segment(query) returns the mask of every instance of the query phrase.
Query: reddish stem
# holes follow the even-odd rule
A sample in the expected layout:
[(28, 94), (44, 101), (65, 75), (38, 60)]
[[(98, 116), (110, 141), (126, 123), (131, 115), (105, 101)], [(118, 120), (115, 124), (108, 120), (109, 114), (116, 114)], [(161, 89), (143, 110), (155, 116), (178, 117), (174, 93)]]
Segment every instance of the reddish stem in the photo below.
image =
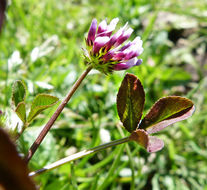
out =
[(28, 163), (40, 145), (44, 138), (47, 134), (50, 129), (60, 114), (70, 99), (79, 86), (83, 80), (91, 70), (92, 68), (90, 65), (82, 74), (72, 87), (71, 89), (65, 98), (58, 107), (54, 114), (52, 116), (49, 120), (45, 126), (42, 130), (37, 138), (30, 148), (26, 157), (25, 156), (25, 161)]

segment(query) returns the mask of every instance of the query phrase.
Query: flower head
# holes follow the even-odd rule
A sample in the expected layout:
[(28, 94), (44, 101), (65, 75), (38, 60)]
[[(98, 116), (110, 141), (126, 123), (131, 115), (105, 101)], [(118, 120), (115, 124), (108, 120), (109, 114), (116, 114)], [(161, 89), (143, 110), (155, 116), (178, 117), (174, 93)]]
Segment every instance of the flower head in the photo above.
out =
[(127, 43), (123, 45), (124, 42), (129, 38), (133, 31), (133, 29), (127, 26), (127, 23), (114, 34), (111, 33), (114, 31), (119, 19), (115, 17), (108, 25), (106, 20), (104, 20), (97, 25), (97, 20), (93, 19), (87, 36), (86, 41), (87, 50), (84, 50), (84, 54), (86, 63), (92, 65), (96, 69), (100, 71), (106, 73), (104, 74), (110, 73), (114, 70), (125, 70), (130, 68), (141, 64), (142, 60), (137, 58), (143, 51), (142, 45), (142, 41), (140, 37), (136, 37), (134, 40)]

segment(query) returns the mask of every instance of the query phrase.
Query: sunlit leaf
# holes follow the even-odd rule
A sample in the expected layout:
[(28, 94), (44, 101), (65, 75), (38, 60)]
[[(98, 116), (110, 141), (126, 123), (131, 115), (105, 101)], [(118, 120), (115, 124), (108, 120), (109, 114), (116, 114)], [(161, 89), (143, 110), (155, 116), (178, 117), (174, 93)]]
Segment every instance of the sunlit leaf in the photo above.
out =
[(19, 103), (24, 101), (26, 96), (26, 90), (25, 86), (23, 82), (19, 80), (18, 80), (14, 82), (12, 90), (12, 100), (15, 106), (17, 106)]
[(58, 102), (58, 98), (57, 97), (45, 94), (38, 94), (33, 101), (30, 112), (28, 116), (27, 122), (29, 123), (40, 113), (46, 109), (54, 105)]
[(144, 118), (141, 123), (139, 128), (141, 129), (145, 129), (148, 133), (153, 133), (157, 132), (170, 125), (176, 122), (186, 119), (191, 116), (195, 109), (195, 108), (192, 101), (186, 98), (181, 97), (177, 96), (171, 96), (160, 99), (153, 106), (149, 112)]
[(130, 132), (134, 131), (137, 127), (142, 115), (143, 107), (144, 107), (145, 95), (143, 87), (141, 83), (138, 78), (134, 75), (130, 74), (126, 74), (126, 75), (122, 82), (121, 86), (117, 95), (117, 108), (120, 119), (122, 122), (125, 128)]
[(26, 121), (26, 109), (25, 102), (20, 102), (17, 106), (15, 110), (15, 111), (18, 116), (22, 121), (24, 124)]
[(15, 146), (11, 141), (6, 133), (0, 127), (0, 189), (7, 190), (34, 190), (36, 189), (34, 184), (28, 176), (28, 170), (26, 164), (19, 156)]

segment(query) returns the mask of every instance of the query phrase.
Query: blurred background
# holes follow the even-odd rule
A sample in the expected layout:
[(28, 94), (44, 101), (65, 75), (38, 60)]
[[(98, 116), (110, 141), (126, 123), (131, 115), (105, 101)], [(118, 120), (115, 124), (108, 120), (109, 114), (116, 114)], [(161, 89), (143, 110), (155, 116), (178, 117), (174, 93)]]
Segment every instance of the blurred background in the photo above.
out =
[[(144, 53), (140, 56), (143, 60), (142, 66), (131, 68), (127, 72), (135, 74), (142, 81), (146, 95), (146, 101), (144, 113), (161, 97), (169, 95), (179, 95), (192, 99), (196, 106), (196, 110), (193, 116), (187, 120), (169, 127), (157, 135), (165, 141), (165, 148), (157, 153), (150, 154), (132, 141), (127, 145), (121, 145), (75, 161), (72, 165), (68, 164), (35, 178), (41, 190), (51, 190), (84, 189), (97, 190), (101, 189), (120, 190), (124, 189), (147, 190), (166, 190), (200, 190), (207, 189), (207, 90), (207, 0), (170, 0), (166, 1), (146, 0), (46, 0), (41, 1), (35, 0), (10, 0), (7, 7), (6, 18), (0, 37), (0, 109), (7, 115), (6, 126), (12, 130), (16, 125), (18, 119), (12, 110), (11, 97), (11, 85), (16, 79), (24, 80), (28, 89), (27, 102), (29, 107), (34, 96), (39, 93), (49, 93), (62, 99), (80, 74), (84, 71), (84, 67), (81, 47), (85, 46), (84, 41), (92, 19), (96, 17), (99, 22), (105, 18), (109, 21), (117, 16), (120, 20), (117, 29), (127, 22), (134, 30), (130, 40), (139, 35), (143, 39)], [(29, 166), (31, 170), (35, 170), (66, 156), (81, 150), (93, 147), (110, 140), (115, 140), (129, 135), (120, 125), (116, 107), (116, 95), (126, 71), (116, 72), (112, 75), (106, 76), (96, 71), (92, 71), (75, 94), (59, 118), (31, 161)], [(25, 154), (37, 135), (54, 111), (55, 107), (44, 112), (36, 119), (19, 140), (18, 145), (20, 153)]]

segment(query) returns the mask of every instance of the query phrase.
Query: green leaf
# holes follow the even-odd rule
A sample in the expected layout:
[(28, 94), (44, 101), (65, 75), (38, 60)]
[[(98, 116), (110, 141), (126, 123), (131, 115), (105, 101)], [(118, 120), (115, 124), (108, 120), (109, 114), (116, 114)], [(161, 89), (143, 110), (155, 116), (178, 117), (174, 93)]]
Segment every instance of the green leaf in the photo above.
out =
[(46, 109), (54, 105), (58, 102), (59, 99), (57, 97), (45, 94), (38, 94), (33, 101), (29, 115), (27, 121), (29, 123), (40, 113)]
[(143, 109), (144, 107), (145, 95), (143, 87), (140, 81), (135, 75), (131, 74), (126, 74), (126, 75), (122, 82), (121, 86), (117, 95), (117, 108), (119, 117), (127, 131), (131, 132), (135, 130), (137, 127), (141, 118)]
[(12, 100), (15, 106), (17, 106), (19, 103), (24, 101), (26, 96), (26, 88), (23, 82), (19, 80), (18, 80), (14, 82), (12, 90)]
[(34, 190), (36, 189), (34, 184), (28, 176), (29, 173), (28, 170), (26, 163), (20, 158), (15, 146), (9, 138), (9, 137), (0, 127), (0, 178), (0, 189), (11, 190), (13, 189), (18, 190)]
[(26, 121), (26, 109), (25, 102), (20, 102), (17, 106), (15, 110), (15, 111), (18, 116), (22, 121), (24, 124)]
[(177, 96), (170, 96), (168, 97), (162, 98), (155, 103), (149, 112), (144, 118), (141, 123), (139, 128), (141, 129), (145, 129), (149, 134), (157, 132), (174, 123), (182, 120), (186, 119), (192, 115), (195, 109), (193, 102), (189, 99)]

